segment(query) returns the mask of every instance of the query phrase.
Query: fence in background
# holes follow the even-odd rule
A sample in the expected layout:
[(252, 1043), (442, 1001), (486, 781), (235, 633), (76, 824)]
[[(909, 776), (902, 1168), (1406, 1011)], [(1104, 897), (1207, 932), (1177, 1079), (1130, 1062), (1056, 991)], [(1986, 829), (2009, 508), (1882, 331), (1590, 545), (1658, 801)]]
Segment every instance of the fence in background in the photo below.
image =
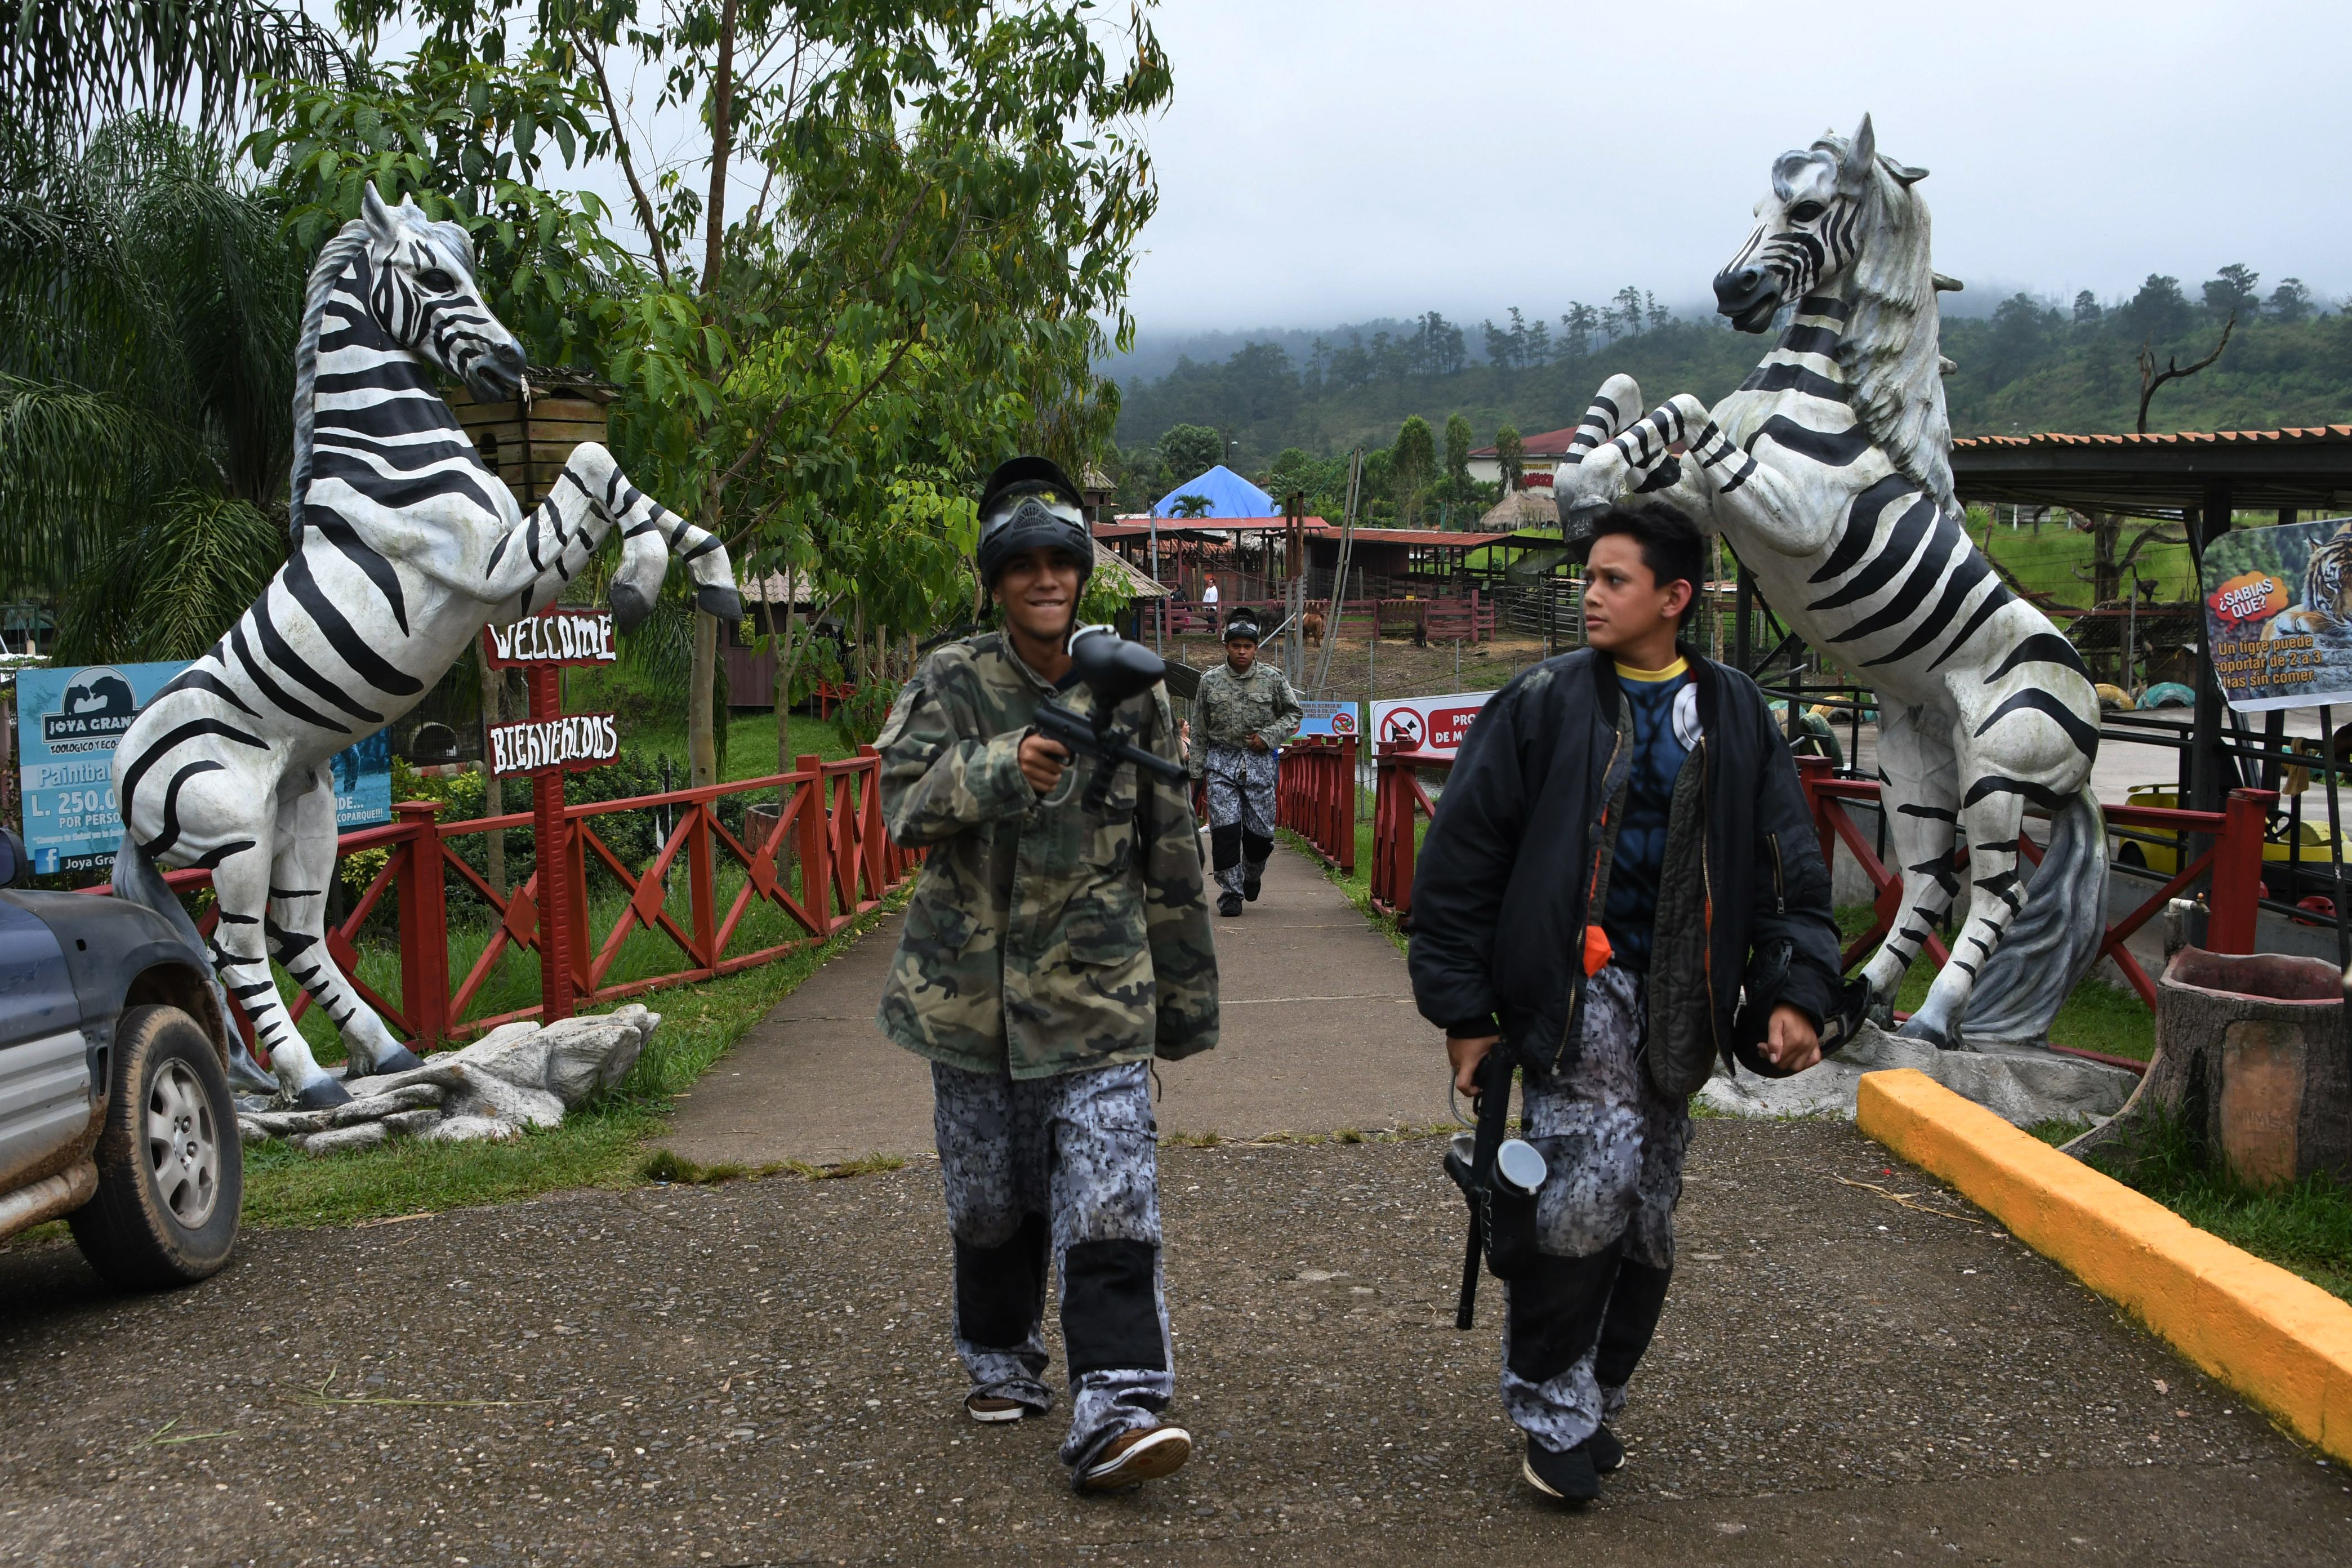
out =
[[(2155, 986), (2125, 944), (2170, 900), (2203, 886), (2208, 910), (2204, 947), (2218, 952), (2255, 952), (2257, 918), (2263, 901), (2263, 837), (2276, 795), (2264, 790), (2233, 790), (2221, 813), (2121, 805), (2104, 807), (2109, 828), (2137, 835), (2163, 834), (2192, 846), (2210, 838), (2210, 847), (2182, 861), (2148, 899), (2105, 930), (2099, 954), (2113, 960), (2142, 999), (2154, 1005)], [(1419, 776), (1421, 769), (1448, 769), (1453, 759), (1384, 746), (1376, 757), (1370, 896), (1374, 906), (1409, 926), (1420, 825), (1433, 817), (1434, 805)], [(1900, 899), (1900, 881), (1842, 805), (1851, 800), (1876, 806), (1881, 785), (1874, 780), (1837, 777), (1827, 758), (1799, 758), (1798, 767), (1826, 860), (1832, 860), (1842, 844), (1871, 879), (1876, 924), (1848, 945), (1843, 957), (1849, 969), (1872, 952), (1888, 931)], [(1949, 955), (1941, 940), (1931, 934), (1927, 953), (1938, 967)], [(2025, 855), (2038, 864), (2042, 851), (2029, 837), (2022, 839)]]
[[(494, 831), (532, 828), (530, 812), (443, 824), (437, 801), (399, 802), (394, 824), (342, 834), (338, 856), (384, 848), (388, 858), (326, 938), (328, 952), (387, 1026), (421, 1049), (541, 1014), (537, 1005), (486, 1016), (475, 1012), (501, 959), (511, 951), (540, 952), (538, 890), (551, 863), (571, 879), (574, 938), (560, 969), (577, 1006), (613, 1002), (752, 967), (830, 936), (875, 906), (910, 873), (919, 856), (892, 845), (882, 824), (877, 754), (867, 746), (853, 758), (831, 762), (803, 754), (793, 772), (729, 784), (565, 807), (562, 845), (534, 847), (537, 869), (509, 892), (498, 890), (457, 851), (460, 840)], [(396, 896), (399, 996), (388, 998), (360, 979), (359, 934), (388, 893)], [(469, 886), (496, 921), (482, 952), (454, 983), (449, 963), (449, 882)], [(670, 821), (656, 854), (642, 870), (631, 870), (600, 837), (597, 819), (647, 810)], [(629, 937), (654, 933), (676, 948), (678, 968), (623, 980), (613, 973)], [(794, 934), (787, 940), (737, 951), (749, 915), (763, 905), (782, 910)], [(616, 880), (626, 898), (599, 935), (585, 884), (592, 863)], [(751, 796), (740, 836), (720, 819), (719, 803), (730, 796)], [(192, 869), (166, 873), (166, 882), (182, 893), (209, 887), (209, 873)], [(673, 877), (683, 872), (687, 907), (673, 912)], [(730, 890), (721, 889), (719, 870), (739, 867), (741, 878)], [(209, 938), (217, 911), (207, 908), (197, 924)], [(298, 1020), (310, 1005), (304, 994), (290, 1008)], [(238, 1008), (236, 1025), (251, 1038), (249, 1023)]]
[(1277, 826), (1297, 831), (1326, 863), (1350, 876), (1356, 866), (1357, 740), (1313, 737), (1292, 742), (1282, 751), (1277, 777)]

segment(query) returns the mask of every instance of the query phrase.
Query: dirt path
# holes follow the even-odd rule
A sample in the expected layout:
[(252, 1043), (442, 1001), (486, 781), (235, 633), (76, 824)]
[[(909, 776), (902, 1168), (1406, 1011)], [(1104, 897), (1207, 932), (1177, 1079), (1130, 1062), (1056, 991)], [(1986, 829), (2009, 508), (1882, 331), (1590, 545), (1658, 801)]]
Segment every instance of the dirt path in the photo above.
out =
[[(1413, 1009), (1402, 955), (1356, 910), (1304, 855), (1283, 848), (1270, 861), (1263, 897), (1237, 920), (1216, 919), (1222, 1005), (1221, 1045), (1206, 1055), (1160, 1067), (1159, 1118), (1163, 1130), (1253, 1139), (1277, 1131), (1310, 1132), (1423, 1126), (1447, 1118), (1441, 1037)], [(666, 1146), (699, 1163), (733, 1162), (753, 1169), (791, 1159), (824, 1163), (877, 1153), (919, 1156), (933, 1150), (929, 1067), (880, 1036), (872, 1020), (898, 931), (895, 919), (811, 977), (699, 1081), (675, 1118)]]
[(1592, 1511), (1564, 1518), (1530, 1501), (1496, 1397), (1497, 1296), (1468, 1335), (1450, 1327), (1458, 1212), (1430, 1142), (1166, 1150), (1163, 1166), (1181, 1416), (1201, 1437), (1196, 1463), (1171, 1482), (1113, 1499), (1076, 1499), (1052, 1464), (1058, 1422), (984, 1430), (961, 1420), (946, 1331), (947, 1256), (934, 1164), (856, 1180), (583, 1194), (353, 1230), (253, 1235), (228, 1272), (195, 1291), (129, 1300), (103, 1289), (67, 1246), (0, 1253), (0, 1563), (590, 1564), (1054, 1561), (1182, 1563), (1685, 1562), (2336, 1563), (2352, 1525), (2347, 1482), (1994, 1226), (1906, 1209), (1837, 1177), (1917, 1194), (1922, 1184), (1842, 1124), (1702, 1122), (1683, 1209), (1681, 1278), (1622, 1428), (1633, 1458)]

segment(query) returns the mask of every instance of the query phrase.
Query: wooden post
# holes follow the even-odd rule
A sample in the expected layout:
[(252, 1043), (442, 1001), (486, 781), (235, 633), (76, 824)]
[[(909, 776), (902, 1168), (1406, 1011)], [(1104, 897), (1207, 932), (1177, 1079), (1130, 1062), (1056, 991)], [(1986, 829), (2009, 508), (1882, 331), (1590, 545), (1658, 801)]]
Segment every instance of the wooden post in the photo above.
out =
[(2205, 947), (2221, 954), (2255, 952), (2265, 826), (2277, 795), (2268, 791), (2232, 789), (2224, 805), (2224, 826), (2214, 850), (2210, 878), (2210, 913)]
[(407, 830), (397, 879), (402, 984), (401, 1007), (409, 1026), (412, 1046), (421, 1056), (446, 1037), (448, 995), (446, 913), (441, 845), (436, 820), (442, 804), (433, 799), (395, 803), (395, 819)]
[(827, 792), (822, 757), (803, 753), (796, 758), (795, 771), (809, 776), (799, 825), (803, 901), (820, 938), (829, 936), (835, 928), (832, 906), (833, 868)]
[[(568, 824), (565, 818), (562, 770), (546, 768), (533, 776), (534, 840), (542, 999), (541, 1023), (549, 1023), (572, 1016), (572, 958), (575, 950)], [(561, 715), (560, 670), (551, 666), (534, 666), (527, 672), (530, 719), (544, 722)]]

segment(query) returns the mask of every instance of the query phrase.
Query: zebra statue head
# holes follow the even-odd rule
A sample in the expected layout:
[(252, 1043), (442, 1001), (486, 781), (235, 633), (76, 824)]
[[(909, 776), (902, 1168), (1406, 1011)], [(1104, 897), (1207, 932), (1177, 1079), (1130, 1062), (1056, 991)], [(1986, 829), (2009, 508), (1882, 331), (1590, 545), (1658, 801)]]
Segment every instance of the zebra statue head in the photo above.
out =
[(1782, 306), (1819, 290), (1832, 290), (1864, 250), (1867, 237), (1887, 219), (1888, 189), (1900, 194), (1927, 173), (1877, 157), (1871, 118), (1866, 114), (1851, 140), (1829, 132), (1806, 149), (1785, 152), (1772, 165), (1769, 192), (1754, 208), (1759, 225), (1713, 282), (1720, 313), (1743, 332), (1765, 332)]
[(385, 205), (371, 183), (365, 187), (362, 206), (369, 280), (367, 301), (371, 315), (394, 345), (462, 380), (478, 400), (494, 403), (512, 400), (521, 384), (528, 363), (521, 347), (482, 300), (475, 279), (475, 256), (470, 237), (457, 223), (429, 220), (408, 195), (395, 207)]

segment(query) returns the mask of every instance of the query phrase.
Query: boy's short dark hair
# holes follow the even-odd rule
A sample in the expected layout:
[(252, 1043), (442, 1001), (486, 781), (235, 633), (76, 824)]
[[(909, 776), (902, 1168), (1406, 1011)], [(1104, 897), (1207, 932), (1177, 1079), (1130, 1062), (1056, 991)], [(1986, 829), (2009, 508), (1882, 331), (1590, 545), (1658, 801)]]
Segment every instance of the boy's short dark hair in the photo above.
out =
[(1591, 542), (1611, 535), (1629, 536), (1638, 542), (1643, 563), (1660, 588), (1680, 579), (1692, 584), (1692, 598), (1683, 616), (1684, 622), (1697, 606), (1706, 584), (1706, 555), (1705, 537), (1685, 514), (1664, 502), (1652, 502), (1634, 507), (1612, 506), (1591, 524)]

